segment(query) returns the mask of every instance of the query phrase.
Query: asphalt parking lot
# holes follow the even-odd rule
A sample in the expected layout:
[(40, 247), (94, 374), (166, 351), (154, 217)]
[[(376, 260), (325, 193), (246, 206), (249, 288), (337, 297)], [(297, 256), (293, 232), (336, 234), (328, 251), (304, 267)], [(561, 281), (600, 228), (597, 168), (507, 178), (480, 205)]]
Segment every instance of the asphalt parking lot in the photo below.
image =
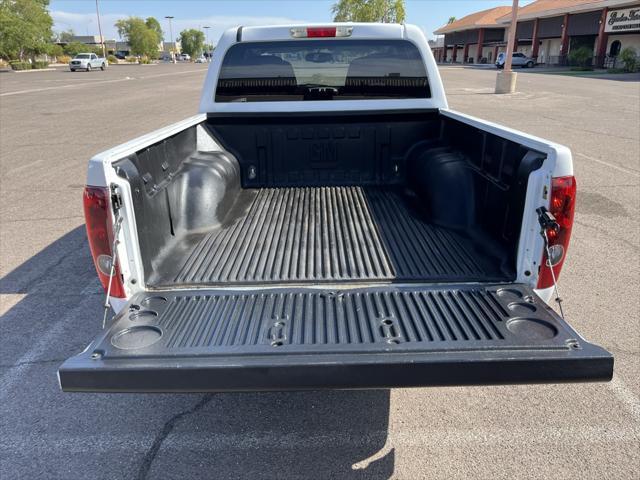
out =
[(573, 150), (579, 197), (571, 249), (560, 281), (567, 319), (588, 339), (609, 349), (617, 359), (612, 383), (592, 384), (382, 390), (378, 391), (191, 395), (68, 394), (60, 392), (55, 372), (64, 359), (84, 348), (101, 327), (101, 293), (85, 239), (81, 200), (88, 158), (100, 151), (195, 113), (207, 65), (168, 64), (153, 66), (115, 66), (104, 72), (70, 72), (0, 73), (0, 375), (0, 478), (112, 478), (403, 478), (639, 478), (640, 452), (640, 80), (621, 76), (602, 79), (521, 72), (516, 95), (493, 96), (494, 70), (444, 66), (441, 72), (452, 108), (568, 145)]

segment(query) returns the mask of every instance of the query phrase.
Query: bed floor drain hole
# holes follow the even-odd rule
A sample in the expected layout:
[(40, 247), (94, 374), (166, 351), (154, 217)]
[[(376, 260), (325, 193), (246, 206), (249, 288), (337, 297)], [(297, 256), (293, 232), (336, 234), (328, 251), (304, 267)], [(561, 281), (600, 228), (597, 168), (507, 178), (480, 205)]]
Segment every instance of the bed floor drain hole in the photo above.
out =
[(275, 341), (272, 341), (270, 346), (277, 347), (283, 346), (283, 342), (279, 340)]
[(384, 325), (390, 326), (393, 325), (393, 321), (389, 319), (385, 319), (380, 322)]

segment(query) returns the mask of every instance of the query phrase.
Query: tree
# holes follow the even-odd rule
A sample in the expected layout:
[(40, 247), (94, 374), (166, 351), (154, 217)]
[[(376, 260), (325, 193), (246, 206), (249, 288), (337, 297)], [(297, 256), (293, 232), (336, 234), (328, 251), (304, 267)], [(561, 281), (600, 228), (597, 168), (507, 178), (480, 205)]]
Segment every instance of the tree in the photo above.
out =
[(195, 29), (187, 29), (180, 32), (181, 48), (183, 52), (193, 57), (197, 56), (203, 51), (205, 39), (205, 35), (202, 31)]
[(57, 44), (49, 44), (49, 45), (48, 49), (46, 53), (51, 56), (56, 57), (58, 57), (64, 55), (64, 52), (63, 47)]
[(373, 22), (396, 23), (402, 23), (405, 18), (405, 9), (404, 0), (338, 0), (332, 7), (332, 12), (334, 16), (334, 21), (339, 22), (346, 22), (350, 21), (357, 22)]
[(456, 17), (454, 16), (450, 16), (452, 17), (449, 17), (447, 24), (450, 24), (456, 21)]
[(74, 37), (75, 37), (75, 33), (72, 29), (68, 29), (68, 30), (60, 32), (58, 35), (58, 41), (63, 43), (67, 43), (72, 42)]
[(146, 26), (150, 29), (156, 32), (157, 38), (157, 42), (158, 44), (163, 41), (163, 32), (160, 24), (158, 20), (153, 17), (148, 17), (145, 22)]
[(33, 57), (38, 54), (46, 52), (52, 36), (52, 19), (47, 10), (49, 0), (0, 0), (0, 57), (23, 60), (26, 55)]
[(146, 23), (142, 18), (136, 17), (128, 17), (130, 18), (118, 20), (115, 25), (121, 38), (125, 39), (129, 43), (132, 54), (146, 56), (152, 58), (157, 58), (159, 50), (159, 43), (161, 40), (161, 34), (155, 28), (154, 22), (159, 27), (158, 22), (152, 17), (148, 18)]

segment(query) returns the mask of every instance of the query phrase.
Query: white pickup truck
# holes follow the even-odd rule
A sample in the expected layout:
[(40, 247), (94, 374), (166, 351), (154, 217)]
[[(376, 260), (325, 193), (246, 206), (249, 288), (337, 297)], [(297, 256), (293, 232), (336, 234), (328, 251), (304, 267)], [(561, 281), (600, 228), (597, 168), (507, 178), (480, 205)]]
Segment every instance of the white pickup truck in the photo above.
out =
[(200, 114), (101, 153), (90, 160), (84, 200), (88, 238), (99, 277), (116, 314), (88, 347), (59, 367), (62, 390), (163, 392), (357, 388), (588, 381), (608, 381), (613, 373), (613, 356), (603, 349), (586, 341), (548, 305), (566, 255), (573, 222), (576, 191), (570, 150), (560, 145), (450, 110), (434, 58), (420, 29), (407, 24), (332, 24), (233, 28), (225, 32), (218, 43), (202, 91)]
[(99, 57), (94, 53), (79, 53), (69, 61), (69, 69), (73, 72), (79, 69), (89, 72), (93, 69), (100, 69), (104, 71), (108, 67), (108, 62), (104, 57)]

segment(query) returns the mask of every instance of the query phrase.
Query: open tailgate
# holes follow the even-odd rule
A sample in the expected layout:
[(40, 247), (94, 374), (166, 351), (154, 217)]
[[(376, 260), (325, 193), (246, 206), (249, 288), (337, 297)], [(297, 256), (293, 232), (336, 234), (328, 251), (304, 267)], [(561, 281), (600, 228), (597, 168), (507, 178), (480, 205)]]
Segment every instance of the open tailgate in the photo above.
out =
[(255, 290), (189, 290), (139, 293), (85, 351), (67, 360), (59, 369), (60, 384), (64, 391), (165, 392), (229, 391), (465, 385), (590, 381), (606, 381), (612, 378), (613, 358), (607, 351), (584, 340), (525, 284), (502, 285), (416, 286), (386, 286), (346, 289), (310, 288), (275, 288)]

